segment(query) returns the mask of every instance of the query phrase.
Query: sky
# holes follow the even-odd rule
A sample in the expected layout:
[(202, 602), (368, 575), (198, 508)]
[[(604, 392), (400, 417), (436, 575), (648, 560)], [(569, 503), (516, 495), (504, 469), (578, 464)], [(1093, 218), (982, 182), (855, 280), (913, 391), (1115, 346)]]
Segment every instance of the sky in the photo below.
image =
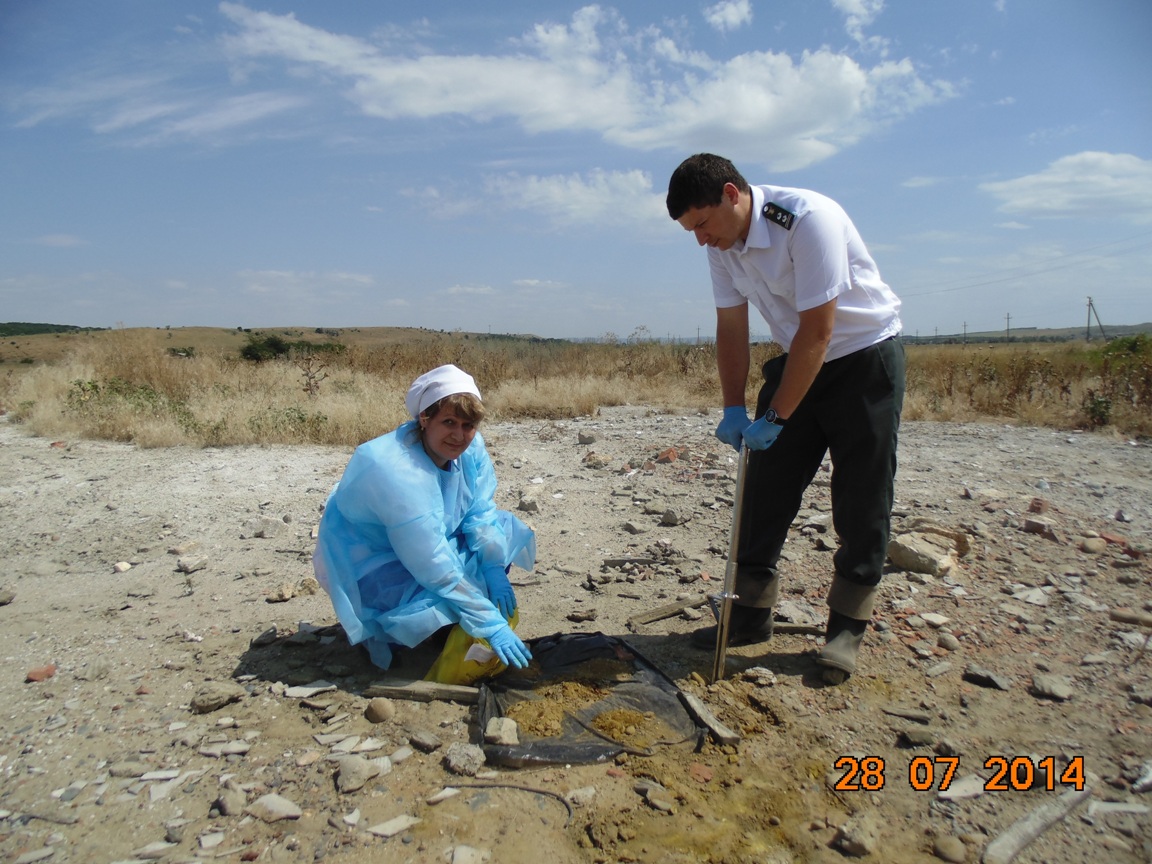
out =
[[(400, 4), (339, 0), (183, 0), (0, 0), (0, 320), (102, 327), (413, 327), (568, 338), (710, 337), (716, 326), (705, 251), (666, 214), (667, 178), (684, 157), (703, 150), (730, 157), (750, 182), (815, 189), (843, 204), (902, 304), (905, 334), (921, 336), (1087, 325), (1090, 301), (1104, 325), (1152, 322), (1152, 4), (1145, 0), (746, 0), (586, 3), (557, 0)], [(768, 327), (753, 313), (753, 336), (768, 339)]]

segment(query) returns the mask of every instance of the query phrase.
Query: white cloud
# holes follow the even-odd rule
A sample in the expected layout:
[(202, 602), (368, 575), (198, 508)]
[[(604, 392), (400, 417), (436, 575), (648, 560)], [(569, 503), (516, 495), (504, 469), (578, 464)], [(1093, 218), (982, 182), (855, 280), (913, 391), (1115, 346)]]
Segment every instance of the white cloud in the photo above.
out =
[(1041, 172), (1005, 181), (980, 184), (979, 188), (1000, 200), (999, 210), (1004, 213), (1029, 215), (1035, 217), (1117, 218), (1140, 223), (1152, 222), (1152, 162), (1133, 155), (1087, 151), (1058, 159)]
[(186, 106), (179, 103), (166, 103), (149, 99), (138, 101), (129, 101), (126, 105), (114, 106), (112, 115), (94, 123), (93, 128), (97, 133), (110, 133), (140, 126), (184, 110)]
[(876, 17), (884, 9), (884, 0), (832, 0), (833, 6), (845, 15), (845, 27), (850, 37), (862, 47), (882, 53), (887, 52), (888, 40), (881, 37), (869, 37), (864, 34), (864, 28), (872, 24)]
[(495, 294), (495, 290), (491, 286), (483, 285), (455, 284), (446, 289), (444, 293), (451, 295), (473, 295), (486, 296)]
[(486, 192), (499, 198), (506, 207), (540, 213), (556, 227), (586, 224), (613, 227), (627, 226), (638, 230), (667, 228), (669, 220), (664, 204), (664, 193), (653, 192), (652, 179), (643, 171), (613, 172), (596, 169), (583, 176), (578, 174), (545, 176), (511, 174), (489, 177), (486, 182)]
[(244, 270), (236, 274), (245, 291), (260, 295), (274, 295), (278, 297), (324, 294), (330, 292), (337, 293), (374, 286), (375, 280), (371, 275), (338, 271), (325, 272), (270, 270)]
[(1008, 221), (1010, 222), (997, 223), (996, 227), (1009, 230), (1027, 230), (1030, 226), (1021, 222), (1013, 221)]
[(1032, 132), (1027, 137), (1028, 144), (1042, 144), (1074, 135), (1079, 134), (1083, 131), (1083, 127), (1075, 124), (1070, 124), (1065, 126), (1059, 127), (1042, 128)]
[(474, 200), (458, 189), (453, 189), (449, 194), (434, 186), (426, 186), (421, 188), (405, 188), (400, 190), (400, 195), (417, 202), (424, 213), (435, 218), (447, 220), (465, 217), (478, 212), (483, 206), (483, 202)]
[[(691, 48), (679, 23), (633, 28), (611, 7), (592, 5), (578, 9), (565, 23), (539, 23), (501, 49), (481, 54), (436, 51), (432, 28), (420, 21), (407, 41), (394, 29), (380, 29), (366, 37), (331, 32), (302, 22), (294, 15), (257, 11), (230, 1), (218, 6), (228, 32), (216, 46), (199, 45), (177, 54), (133, 60), (132, 75), (97, 67), (86, 74), (70, 73), (64, 85), (7, 96), (20, 127), (79, 118), (100, 134), (118, 135), (124, 143), (158, 145), (181, 141), (227, 142), (302, 130), (330, 141), (344, 140), (350, 113), (332, 97), (335, 92), (362, 118), (390, 122), (446, 118), (462, 126), (508, 120), (530, 134), (558, 132), (591, 133), (618, 147), (680, 153), (721, 148), (729, 158), (778, 170), (798, 169), (826, 158), (883, 127), (956, 95), (951, 83), (924, 79), (908, 59), (867, 64), (825, 46), (797, 55), (758, 50), (719, 58)], [(862, 32), (884, 8), (880, 0), (833, 0), (861, 45), (869, 41)], [(708, 14), (727, 27), (751, 20), (751, 0), (723, 0), (708, 7)], [(230, 64), (227, 77), (217, 68), (222, 56)], [(206, 74), (218, 82), (205, 86)]]
[(74, 235), (66, 234), (50, 234), (33, 238), (28, 242), (33, 245), (58, 248), (65, 248), (86, 245), (88, 241)]
[(145, 143), (152, 143), (161, 138), (206, 138), (248, 126), (273, 116), (287, 114), (303, 107), (306, 101), (297, 96), (285, 93), (257, 92), (229, 98), (219, 103), (194, 112), (184, 118), (164, 124), (155, 134), (145, 139)]
[(526, 289), (533, 292), (549, 290), (558, 290), (567, 287), (566, 283), (550, 280), (546, 280), (531, 278), (520, 279), (514, 280), (512, 284), (518, 287)]
[(752, 22), (753, 16), (750, 0), (723, 0), (717, 4), (705, 8), (703, 14), (709, 25), (721, 32), (735, 30)]
[(366, 115), (387, 119), (460, 115), (482, 122), (511, 115), (529, 132), (592, 128), (602, 130), (630, 122), (635, 86), (625, 67), (605, 56), (596, 27), (605, 18), (595, 6), (576, 12), (569, 27), (539, 25), (521, 41), (531, 53), (518, 52), (505, 55), (425, 55), (410, 57), (382, 54), (373, 46), (354, 37), (336, 36), (297, 22), (294, 17), (256, 13), (227, 3), (224, 11), (243, 27), (230, 41), (233, 50), (246, 57), (274, 57), (315, 67), (350, 80), (346, 96)]
[(937, 185), (943, 181), (942, 178), (925, 176), (915, 176), (907, 179), (900, 184), (906, 188), (924, 188)]
[(867, 70), (847, 56), (824, 49), (804, 53), (796, 64), (788, 55), (759, 52), (744, 53), (717, 67), (708, 77), (686, 80), (683, 86), (669, 87), (667, 96), (643, 124), (608, 131), (605, 136), (612, 142), (643, 149), (654, 149), (671, 145), (680, 151), (712, 149), (717, 141), (724, 141), (724, 154), (738, 162), (753, 161), (775, 170), (795, 170), (827, 158), (888, 123), (953, 95), (950, 85), (921, 81), (909, 61), (885, 62)]
[[(721, 62), (680, 48), (674, 39), (652, 27), (632, 34), (614, 11), (593, 5), (576, 11), (568, 24), (539, 24), (516, 43), (516, 51), (502, 54), (390, 54), (359, 38), (328, 33), (287, 16), (258, 12), (228, 2), (220, 7), (238, 29), (227, 43), (237, 61), (278, 60), (291, 64), (298, 74), (346, 81), (344, 95), (365, 115), (386, 119), (462, 116), (478, 123), (509, 116), (528, 132), (592, 131), (614, 144), (641, 149), (692, 150), (726, 141), (726, 155), (780, 168), (799, 168), (824, 158), (888, 122), (953, 95), (947, 83), (923, 81), (909, 61), (887, 62), (868, 68), (827, 48), (804, 53), (795, 64), (789, 55), (752, 51)], [(851, 20), (868, 21), (881, 7), (874, 0), (841, 1)]]
[[(136, 75), (95, 73), (69, 78), (65, 84), (33, 88), (10, 96), (12, 108), (25, 114), (16, 123), (17, 128), (30, 128), (46, 122), (87, 115), (99, 111), (106, 105), (113, 105), (114, 116), (127, 117), (134, 112), (145, 113), (140, 104), (154, 100), (154, 93), (170, 84), (164, 75)], [(125, 125), (126, 121), (121, 120), (118, 125)]]
[(184, 93), (172, 92), (176, 85), (166, 75), (104, 75), (95, 72), (73, 76), (67, 84), (31, 90), (12, 98), (12, 106), (26, 114), (16, 122), (17, 127), (29, 128), (48, 122), (80, 118), (86, 120), (97, 134), (134, 133), (129, 143), (156, 143), (167, 140), (212, 137), (280, 115), (299, 111), (306, 103), (306, 97), (292, 92), (256, 92), (223, 96), (215, 92)]

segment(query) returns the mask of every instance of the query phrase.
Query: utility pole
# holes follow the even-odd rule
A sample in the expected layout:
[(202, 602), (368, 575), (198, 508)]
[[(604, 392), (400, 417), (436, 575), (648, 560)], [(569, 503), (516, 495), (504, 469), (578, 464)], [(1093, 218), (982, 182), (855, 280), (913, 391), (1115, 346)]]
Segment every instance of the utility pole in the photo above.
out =
[(1010, 343), (1010, 320), (1011, 316), (1010, 313), (1006, 313), (1006, 341)]
[(963, 344), (966, 345), (967, 343), (967, 339), (966, 332), (967, 324), (965, 321), (963, 324)]
[(1090, 341), (1090, 330), (1092, 318), (1095, 317), (1103, 339), (1107, 339), (1106, 334), (1094, 306), (1092, 298), (1088, 296), (1088, 318), (1086, 330), (1086, 341)]

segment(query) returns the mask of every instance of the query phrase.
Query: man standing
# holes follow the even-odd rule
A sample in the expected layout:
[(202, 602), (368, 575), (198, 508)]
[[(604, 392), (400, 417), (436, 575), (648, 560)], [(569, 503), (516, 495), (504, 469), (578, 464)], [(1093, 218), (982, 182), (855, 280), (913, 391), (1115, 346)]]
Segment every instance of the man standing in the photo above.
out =
[[(666, 203), (670, 216), (707, 248), (717, 317), (717, 359), (725, 412), (715, 435), (736, 449), (749, 448), (729, 643), (735, 645), (765, 641), (772, 635), (772, 610), (779, 593), (778, 561), (790, 526), (826, 453), (830, 453), (833, 526), (841, 541), (834, 558), (825, 644), (816, 658), (831, 681), (855, 672), (859, 648), (876, 601), (889, 538), (898, 430), (905, 383), (905, 366), (898, 298), (884, 282), (850, 218), (834, 200), (804, 189), (750, 185), (727, 158), (700, 153), (685, 160), (671, 176)], [(750, 367), (748, 303), (758, 308), (785, 353), (764, 365), (754, 422), (747, 415), (744, 396)], [(715, 626), (692, 633), (693, 645), (715, 648)]]

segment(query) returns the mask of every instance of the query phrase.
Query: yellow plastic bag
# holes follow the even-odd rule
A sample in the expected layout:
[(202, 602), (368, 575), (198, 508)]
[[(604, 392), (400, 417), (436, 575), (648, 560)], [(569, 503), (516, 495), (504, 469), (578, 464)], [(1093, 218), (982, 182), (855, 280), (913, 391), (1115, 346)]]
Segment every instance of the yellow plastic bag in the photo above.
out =
[[(423, 680), (445, 684), (469, 685), (481, 679), (499, 674), (506, 668), (492, 650), (487, 641), (469, 635), (458, 623), (452, 629), (440, 654)], [(514, 631), (518, 624), (518, 609), (508, 621)]]

